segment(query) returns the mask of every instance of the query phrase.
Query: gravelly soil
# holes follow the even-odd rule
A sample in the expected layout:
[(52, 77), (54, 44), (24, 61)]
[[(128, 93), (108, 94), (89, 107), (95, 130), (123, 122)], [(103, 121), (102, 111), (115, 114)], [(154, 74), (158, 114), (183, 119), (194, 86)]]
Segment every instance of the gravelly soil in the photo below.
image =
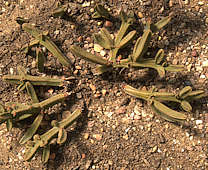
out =
[[(18, 128), (13, 128), (11, 132), (7, 132), (5, 124), (0, 125), (0, 169), (7, 169), (133, 169), (208, 169), (208, 144), (207, 140), (208, 128), (208, 105), (206, 99), (193, 103), (194, 109), (191, 114), (191, 127), (182, 127), (168, 122), (153, 114), (146, 103), (141, 100), (126, 95), (123, 90), (123, 85), (129, 84), (136, 88), (150, 89), (154, 86), (165, 91), (177, 91), (187, 85), (197, 89), (204, 89), (207, 93), (208, 63), (208, 33), (207, 29), (208, 23), (208, 5), (205, 0), (177, 1), (171, 4), (172, 1), (124, 0), (119, 1), (115, 0), (101, 2), (110, 10), (113, 15), (117, 15), (121, 7), (126, 11), (133, 10), (137, 17), (138, 26), (134, 26), (142, 35), (143, 23), (150, 17), (155, 22), (172, 12), (174, 16), (169, 25), (154, 36), (151, 52), (157, 48), (163, 48), (168, 56), (168, 60), (175, 64), (182, 64), (188, 69), (180, 73), (168, 73), (164, 79), (160, 79), (153, 70), (124, 70), (120, 74), (119, 70), (99, 76), (93, 75), (94, 64), (89, 63), (72, 55), (68, 49), (72, 43), (93, 50), (92, 34), (97, 33), (106, 21), (92, 19), (92, 9), (95, 3), (83, 0), (75, 1), (70, 1), (69, 12), (72, 16), (66, 19), (52, 17), (51, 13), (55, 8), (57, 1), (51, 0), (44, 1), (36, 0), (5, 1), (0, 0), (0, 75), (15, 74), (17, 65), (21, 65), (28, 69), (29, 74), (39, 75), (33, 64), (35, 60), (32, 54), (26, 56), (20, 49), (33, 38), (22, 30), (15, 20), (17, 16), (26, 18), (42, 30), (48, 30), (51, 38), (72, 61), (74, 66), (73, 73), (75, 78), (65, 89), (53, 88), (53, 94), (76, 89), (75, 93), (70, 96), (66, 103), (71, 110), (81, 106), (85, 103), (82, 116), (73, 127), (68, 129), (68, 140), (63, 146), (54, 146), (51, 150), (51, 156), (48, 164), (42, 164), (39, 152), (30, 162), (23, 161), (24, 149), (18, 142), (24, 131), (24, 127)], [(0, 98), (2, 103), (13, 101), (24, 103), (31, 102), (25, 92), (18, 92), (17, 87), (0, 80)], [(63, 70), (58, 62), (50, 57), (46, 65), (48, 76), (68, 76), (69, 72), (65, 69)], [(39, 88), (40, 96), (43, 99), (51, 95), (48, 88)], [(112, 33), (118, 30), (120, 23), (115, 20), (112, 27), (108, 28)], [(61, 108), (55, 106), (55, 112), (60, 114)], [(128, 51), (123, 50), (124, 54)]]

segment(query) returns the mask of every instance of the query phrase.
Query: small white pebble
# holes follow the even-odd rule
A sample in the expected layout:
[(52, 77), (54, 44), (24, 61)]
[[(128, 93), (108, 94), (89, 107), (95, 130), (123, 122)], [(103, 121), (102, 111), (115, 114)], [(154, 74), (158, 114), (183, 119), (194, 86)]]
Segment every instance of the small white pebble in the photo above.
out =
[(61, 32), (58, 30), (57, 30), (53, 33), (57, 35)]
[(10, 74), (14, 75), (12, 74), (14, 74), (14, 69), (12, 68), (10, 68)]
[(204, 6), (204, 2), (200, 1), (197, 3), (202, 6), (203, 4)]
[(82, 5), (82, 7), (89, 7), (90, 6), (90, 2), (84, 2)]
[(204, 122), (201, 120), (196, 120), (196, 125), (201, 124)]
[(193, 140), (193, 136), (190, 136), (189, 139), (192, 140)]
[(201, 80), (202, 79), (205, 79), (206, 77), (206, 76), (202, 74), (203, 75), (200, 75)]
[(104, 57), (106, 54), (107, 53), (103, 50), (101, 50), (100, 53), (100, 55)]
[(100, 53), (103, 48), (104, 47), (102, 47), (98, 44), (94, 44), (94, 51)]
[(100, 21), (96, 24), (99, 26), (103, 25), (102, 24), (102, 22)]
[(4, 8), (2, 8), (1, 12), (5, 12), (7, 10)]
[(7, 0), (5, 3), (6, 6), (9, 6), (9, 2)]
[(202, 63), (202, 67), (208, 67), (208, 60), (204, 61)]
[(90, 11), (92, 14), (94, 12), (94, 8), (91, 8)]

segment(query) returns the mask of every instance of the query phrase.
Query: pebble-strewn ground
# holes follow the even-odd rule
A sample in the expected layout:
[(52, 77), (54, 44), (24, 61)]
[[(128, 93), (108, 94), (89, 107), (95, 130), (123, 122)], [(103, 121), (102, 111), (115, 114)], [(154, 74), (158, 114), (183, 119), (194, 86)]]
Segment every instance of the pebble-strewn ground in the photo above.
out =
[[(19, 50), (33, 38), (22, 30), (15, 20), (18, 16), (26, 18), (41, 29), (49, 31), (49, 35), (54, 41), (71, 60), (74, 66), (73, 73), (74, 79), (67, 89), (40, 89), (40, 95), (47, 96), (67, 90), (79, 89), (71, 97), (72, 110), (81, 105), (83, 101), (87, 104), (82, 117), (77, 123), (75, 127), (68, 129), (68, 141), (62, 146), (54, 146), (51, 151), (50, 159), (48, 164), (42, 164), (39, 151), (31, 162), (24, 162), (23, 157), (25, 150), (18, 142), (23, 133), (23, 129), (15, 128), (9, 133), (3, 123), (0, 127), (0, 169), (70, 169), (149, 169), (162, 169), (166, 170), (179, 169), (197, 169), (204, 170), (208, 168), (208, 106), (207, 98), (193, 103), (194, 112), (190, 114), (192, 128), (182, 127), (168, 122), (155, 115), (144, 101), (126, 95), (123, 90), (123, 85), (129, 84), (136, 88), (149, 89), (154, 86), (164, 91), (175, 92), (187, 85), (191, 86), (196, 89), (204, 89), (207, 94), (208, 73), (208, 2), (204, 0), (180, 0), (174, 1), (152, 0), (110, 0), (102, 3), (113, 15), (117, 15), (121, 8), (125, 11), (134, 10), (139, 25), (133, 28), (142, 33), (143, 27), (147, 19), (151, 16), (153, 23), (173, 12), (173, 18), (167, 26), (153, 37), (151, 52), (158, 48), (164, 48), (168, 61), (174, 64), (183, 64), (187, 69), (182, 73), (168, 73), (164, 79), (160, 79), (155, 72), (146, 70), (125, 70), (119, 73), (119, 71), (98, 76), (93, 75), (93, 69), (95, 65), (74, 56), (70, 53), (69, 48), (71, 44), (79, 45), (94, 53), (98, 53), (102, 56), (108, 57), (107, 51), (94, 44), (92, 34), (98, 32), (104, 25), (115, 37), (115, 32), (119, 29), (120, 23), (101, 20), (94, 20), (91, 16), (94, 11), (93, 7), (97, 1), (74, 0), (64, 1), (64, 3), (70, 2), (68, 11), (72, 16), (69, 20), (51, 17), (51, 13), (54, 9), (57, 1), (53, 0), (10, 0), (6, 1), (0, 0), (0, 76), (7, 74), (16, 74), (16, 65), (24, 65), (32, 75), (38, 75), (35, 65), (35, 59), (31, 56), (26, 56)], [(18, 91), (16, 87), (0, 80), (0, 99), (2, 103), (13, 101), (24, 103), (29, 101), (26, 93)], [(52, 76), (68, 76), (67, 70), (62, 70), (61, 65), (50, 56), (46, 67), (54, 72), (46, 73)], [(131, 47), (127, 50), (122, 51), (124, 55), (130, 51)]]

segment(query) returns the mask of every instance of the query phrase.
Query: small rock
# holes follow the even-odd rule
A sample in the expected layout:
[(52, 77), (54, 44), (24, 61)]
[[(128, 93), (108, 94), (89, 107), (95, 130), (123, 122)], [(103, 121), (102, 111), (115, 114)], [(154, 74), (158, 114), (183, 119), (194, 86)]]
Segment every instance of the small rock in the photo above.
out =
[(124, 114), (126, 112), (126, 108), (125, 107), (121, 107), (114, 112), (117, 114)]
[(36, 66), (36, 61), (34, 59), (32, 62), (32, 68), (35, 68)]
[(101, 50), (100, 53), (100, 55), (104, 57), (106, 55), (106, 51), (105, 50)]
[(76, 93), (77, 98), (80, 99), (82, 98), (82, 93), (80, 92), (78, 93)]
[(197, 72), (202, 71), (203, 71), (203, 68), (200, 66), (196, 66), (196, 71), (199, 71)]
[(102, 93), (103, 96), (105, 96), (107, 92), (107, 90), (106, 89), (102, 89), (101, 93)]
[(208, 17), (205, 19), (205, 23), (208, 24)]
[(90, 128), (94, 126), (94, 121), (89, 121), (88, 124), (89, 129)]
[(169, 7), (172, 7), (173, 5), (173, 0), (170, 0), (169, 3)]
[(141, 115), (143, 116), (141, 117), (146, 117), (147, 115), (145, 111), (143, 109)]
[(192, 54), (192, 57), (197, 57), (198, 55), (197, 51), (195, 50), (193, 50), (191, 54)]
[(143, 3), (144, 6), (148, 6), (151, 5), (152, 2), (149, 0)]
[(92, 164), (92, 160), (88, 160), (86, 164), (85, 163), (85, 168), (86, 170), (90, 168)]
[(189, 3), (189, 0), (185, 0), (184, 3), (186, 5), (190, 4)]
[(84, 2), (82, 5), (82, 7), (89, 7), (90, 6), (90, 2)]
[(102, 24), (102, 22), (100, 21), (96, 23), (98, 24), (96, 25), (101, 26)]
[(178, 64), (178, 60), (177, 59), (173, 59), (173, 63), (172, 61), (173, 65), (177, 65)]
[(202, 67), (208, 67), (208, 60), (204, 61), (202, 63)]
[(97, 91), (94, 96), (95, 98), (99, 98), (101, 95), (100, 91)]
[(143, 18), (143, 16), (142, 12), (138, 12), (138, 16), (139, 18)]
[(206, 77), (207, 76), (203, 74), (201, 75), (200, 76), (201, 79), (205, 79)]
[(202, 124), (204, 122), (201, 120), (196, 120), (196, 125)]
[(55, 33), (53, 34), (57, 35), (61, 32), (58, 30), (57, 30), (53, 32)]
[(81, 70), (81, 67), (80, 66), (76, 66), (74, 67), (78, 70)]
[(86, 141), (89, 137), (89, 133), (85, 133), (84, 135), (84, 139), (86, 139)]
[(143, 118), (139, 115), (135, 115), (134, 118), (134, 120), (141, 120)]
[(102, 134), (94, 134), (93, 136), (96, 140), (100, 141), (102, 138)]
[(96, 90), (96, 86), (92, 84), (89, 85), (89, 86), (92, 91), (95, 92)]
[(81, 36), (79, 36), (77, 40), (78, 42), (82, 42), (83, 41), (83, 37)]
[(56, 156), (56, 154), (55, 153), (51, 153), (50, 156), (50, 160), (54, 160)]
[(192, 64), (190, 64), (187, 66), (187, 69), (190, 73), (192, 66)]
[(82, 159), (85, 159), (86, 158), (86, 154), (82, 153), (84, 154), (81, 154)]
[(102, 49), (103, 51), (103, 46), (102, 48), (99, 44), (94, 44), (94, 51), (100, 53), (101, 51)]
[(158, 146), (154, 146), (151, 151), (151, 153), (155, 153), (158, 149)]
[(134, 107), (134, 113), (138, 115), (141, 115), (141, 111), (140, 113), (139, 108), (137, 105)]
[(198, 127), (198, 129), (202, 130), (204, 126), (202, 125), (204, 124), (199, 124)]
[(112, 27), (113, 25), (114, 24), (110, 21), (106, 21), (104, 25), (106, 27)]
[(128, 140), (128, 135), (127, 134), (123, 136), (123, 139)]
[(198, 4), (199, 5), (201, 6), (205, 4), (204, 3), (203, 1), (199, 1)]

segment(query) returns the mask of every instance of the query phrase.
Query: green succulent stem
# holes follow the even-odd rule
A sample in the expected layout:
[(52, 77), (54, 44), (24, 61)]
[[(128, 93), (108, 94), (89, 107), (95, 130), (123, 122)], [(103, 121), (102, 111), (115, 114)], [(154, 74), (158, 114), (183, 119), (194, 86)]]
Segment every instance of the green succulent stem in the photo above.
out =
[(81, 111), (82, 110), (78, 109), (76, 110), (70, 115), (65, 119), (64, 119), (60, 122), (58, 122), (58, 127), (54, 127), (47, 132), (40, 136), (39, 139), (35, 140), (34, 141), (34, 145), (28, 149), (25, 155), (25, 160), (27, 160), (31, 159), (34, 154), (35, 154), (39, 147), (43, 147), (48, 144), (49, 141), (59, 132), (60, 128), (66, 128), (74, 123), (74, 121), (81, 115)]
[(63, 65), (67, 67), (70, 67), (71, 66), (71, 62), (60, 50), (51, 39), (42, 32), (35, 27), (30, 24), (26, 23), (25, 22), (22, 26), (23, 30), (24, 30), (31, 34), (32, 36), (38, 40), (40, 44), (46, 47), (54, 56), (58, 58), (59, 62)]

